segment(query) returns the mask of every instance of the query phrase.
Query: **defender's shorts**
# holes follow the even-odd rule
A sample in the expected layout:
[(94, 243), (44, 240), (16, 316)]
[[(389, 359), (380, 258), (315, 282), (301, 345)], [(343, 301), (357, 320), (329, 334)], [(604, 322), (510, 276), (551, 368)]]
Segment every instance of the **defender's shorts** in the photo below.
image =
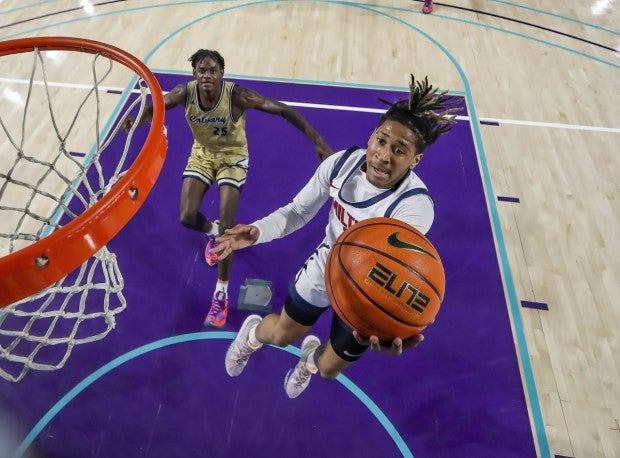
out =
[(247, 172), (249, 168), (249, 158), (247, 154), (242, 153), (238, 154), (234, 153), (212, 153), (199, 143), (195, 142), (192, 147), (192, 150), (185, 169), (183, 173), (183, 178), (191, 177), (197, 179), (210, 186), (216, 181), (219, 187), (225, 185), (232, 186), (241, 190), (247, 179)]

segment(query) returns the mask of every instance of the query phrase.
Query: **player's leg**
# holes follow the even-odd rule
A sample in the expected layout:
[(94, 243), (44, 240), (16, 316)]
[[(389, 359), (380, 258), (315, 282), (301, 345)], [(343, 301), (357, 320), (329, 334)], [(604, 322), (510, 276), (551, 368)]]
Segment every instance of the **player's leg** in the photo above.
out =
[[(212, 303), (209, 311), (205, 318), (204, 324), (210, 326), (220, 327), (224, 325), (226, 321), (228, 312), (228, 285), (234, 256), (230, 255), (223, 260), (217, 262), (218, 273), (218, 277), (212, 299)], [(226, 229), (234, 226), (235, 218), (241, 193), (239, 188), (227, 185), (220, 186), (220, 208), (219, 231), (221, 235)], [(205, 255), (208, 260), (208, 253)]]
[(212, 227), (212, 222), (207, 219), (199, 210), (205, 194), (209, 187), (208, 185), (201, 181), (192, 177), (185, 177), (183, 181), (180, 206), (180, 221), (182, 225), (190, 229), (206, 233), (210, 231)]
[[(307, 327), (303, 334), (289, 335), (287, 341), (278, 342), (280, 344), (290, 343), (305, 334), (318, 319), (321, 314), (330, 307), (329, 300), (326, 293), (324, 277), (326, 260), (329, 252), (329, 246), (322, 243), (299, 271), (289, 293), (289, 297), (284, 308), (287, 314), (293, 321)], [(321, 375), (327, 378), (336, 377), (343, 368), (347, 366), (349, 362), (336, 356), (333, 351), (330, 343), (322, 346), (318, 338), (312, 335), (307, 335), (304, 339), (301, 346), (301, 356), (296, 366), (288, 371), (284, 381), (284, 388), (290, 398), (294, 398), (301, 394), (307, 387), (313, 374), (321, 370)], [(332, 331), (330, 335), (330, 342), (337, 337), (336, 331), (346, 334), (347, 328), (337, 328), (332, 325)]]
[(251, 354), (266, 344), (271, 344), (284, 347), (305, 335), (311, 327), (298, 323), (289, 316), (284, 308), (280, 314), (269, 314), (264, 319), (257, 315), (251, 315), (246, 318), (234, 340), (229, 347), (225, 359), (226, 372), (231, 376), (239, 376), (246, 365)]
[[(220, 199), (219, 208), (219, 233), (222, 234), (226, 229), (234, 226), (236, 215), (241, 194), (241, 190), (247, 179), (247, 155), (226, 155), (221, 157), (215, 156), (214, 165), (217, 171), (216, 178), (219, 188)], [(225, 324), (228, 312), (228, 284), (233, 262), (233, 256), (229, 256), (217, 264), (218, 270), (218, 277), (210, 309), (205, 318), (204, 325), (220, 327)], [(208, 243), (204, 259), (210, 259), (209, 247)], [(213, 239), (209, 243), (214, 244)]]
[(332, 345), (331, 340), (317, 348), (314, 359), (315, 364), (322, 378), (329, 380), (335, 380), (341, 372), (354, 362), (342, 359), (336, 352)]
[[(282, 310), (280, 314), (272, 314), (268, 315), (260, 322), (255, 331), (256, 340), (261, 343), (265, 343), (275, 345), (283, 348), (299, 339), (306, 334), (312, 326), (300, 323), (287, 314), (286, 305)], [(286, 303), (290, 303), (289, 298)]]
[(329, 305), (324, 289), (324, 283), (322, 279), (324, 262), (328, 250), (327, 246), (322, 246), (310, 257), (298, 272), (289, 289), (289, 293), (281, 313), (268, 315), (263, 320), (258, 314), (247, 317), (236, 338), (230, 346), (226, 356), (226, 369), (230, 376), (237, 376), (242, 372), (251, 354), (265, 343), (284, 347), (294, 342), (305, 335)]
[[(227, 185), (222, 185), (219, 189), (220, 197), (219, 220), (219, 235), (223, 234), (226, 229), (232, 228), (235, 224), (236, 215), (241, 194), (240, 188)], [(228, 281), (230, 274), (232, 263), (233, 253), (220, 263), (218, 270), (218, 278), (222, 280)]]
[(361, 357), (368, 347), (360, 344), (354, 338), (351, 330), (338, 316), (334, 314), (331, 327), (329, 341), (321, 345), (319, 340), (314, 336), (307, 336), (302, 343), (302, 351), (300, 359), (296, 366), (290, 370), (285, 379), (285, 390), (290, 398), (294, 398), (300, 395), (307, 387), (313, 374), (320, 373), (321, 377), (327, 380), (333, 380), (347, 367)]
[(422, 11), (427, 14), (431, 13), (433, 10), (433, 0), (424, 0)]
[(180, 221), (185, 227), (205, 233), (209, 233), (214, 228), (213, 223), (206, 218), (199, 210), (206, 192), (213, 183), (215, 176), (212, 170), (212, 162), (207, 151), (198, 144), (194, 143), (193, 147), (185, 169), (183, 173), (183, 182), (181, 195), (180, 212)]

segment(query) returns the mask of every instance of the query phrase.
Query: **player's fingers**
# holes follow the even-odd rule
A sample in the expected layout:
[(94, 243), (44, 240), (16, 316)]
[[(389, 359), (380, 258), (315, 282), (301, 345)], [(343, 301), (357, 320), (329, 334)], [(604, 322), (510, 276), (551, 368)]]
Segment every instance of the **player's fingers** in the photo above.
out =
[(221, 252), (215, 252), (217, 251), (215, 249), (211, 250), (217, 254), (218, 261), (221, 260), (225, 259), (232, 251), (229, 247), (223, 247)]
[(424, 335), (420, 334), (418, 334), (403, 342), (403, 349), (408, 349), (413, 348), (423, 341), (424, 339)]
[(378, 337), (373, 335), (373, 336), (370, 337), (370, 345), (372, 349), (372, 350), (380, 352), (384, 350), (383, 349), (380, 341)]
[(222, 237), (218, 237), (216, 240), (216, 245), (210, 250), (219, 257), (217, 259), (222, 259), (226, 257), (232, 251), (231, 246), (231, 241), (228, 239), (222, 239)]
[(370, 340), (367, 338), (359, 334), (358, 332), (354, 330), (353, 333), (353, 335), (357, 342), (362, 345), (370, 345)]
[(218, 240), (219, 238), (220, 237), (216, 238), (216, 244), (211, 249), (211, 251), (219, 256), (224, 250), (225, 246), (225, 242), (221, 240)]
[(403, 343), (402, 339), (398, 338), (396, 338), (392, 341), (390, 353), (397, 355), (401, 355), (403, 350)]
[(232, 238), (230, 235), (225, 233), (225, 234), (215, 237), (216, 247), (220, 245), (222, 245), (230, 241)]
[(239, 224), (231, 228), (227, 228), (224, 232), (224, 234), (231, 235), (248, 234), (251, 232), (252, 226)]

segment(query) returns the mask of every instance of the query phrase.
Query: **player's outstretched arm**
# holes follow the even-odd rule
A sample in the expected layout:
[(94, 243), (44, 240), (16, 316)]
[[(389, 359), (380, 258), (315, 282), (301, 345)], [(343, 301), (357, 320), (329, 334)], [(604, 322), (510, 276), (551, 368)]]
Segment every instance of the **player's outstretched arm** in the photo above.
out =
[(334, 153), (321, 136), (300, 113), (290, 106), (284, 103), (262, 95), (254, 91), (244, 87), (236, 86), (233, 96), (233, 100), (236, 105), (243, 109), (256, 109), (271, 114), (281, 116), (306, 135), (314, 144), (317, 156), (322, 160)]
[(213, 253), (217, 254), (219, 260), (226, 258), (231, 252), (250, 246), (256, 242), (260, 233), (259, 229), (255, 226), (242, 224), (238, 224), (232, 228), (226, 229), (223, 235), (216, 238), (216, 245), (212, 250)]
[[(164, 99), (165, 109), (167, 110), (181, 104), (185, 104), (187, 96), (187, 83), (180, 83), (171, 91), (164, 94)], [(140, 119), (136, 120), (133, 116), (129, 115), (121, 121), (121, 129), (127, 133), (135, 123), (137, 128), (138, 127), (152, 120), (153, 114), (153, 108), (152, 104), (148, 104), (145, 108)]]
[(405, 350), (413, 348), (423, 341), (425, 337), (421, 334), (418, 334), (410, 338), (403, 341), (402, 339), (396, 338), (390, 343), (385, 343), (380, 341), (377, 336), (371, 336), (368, 338), (361, 335), (355, 331), (352, 332), (357, 342), (363, 345), (369, 345), (374, 351), (392, 354), (397, 356), (402, 354)]

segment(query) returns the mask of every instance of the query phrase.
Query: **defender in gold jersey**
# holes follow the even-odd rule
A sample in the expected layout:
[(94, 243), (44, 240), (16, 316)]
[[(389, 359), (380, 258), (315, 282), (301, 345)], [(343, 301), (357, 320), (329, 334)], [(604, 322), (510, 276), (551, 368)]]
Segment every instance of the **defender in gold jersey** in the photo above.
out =
[[(247, 177), (249, 157), (245, 128), (245, 112), (249, 109), (255, 109), (282, 117), (302, 132), (314, 143), (316, 152), (321, 160), (334, 153), (319, 134), (298, 112), (288, 105), (223, 79), (225, 64), (224, 59), (217, 51), (201, 49), (188, 58), (192, 65), (195, 80), (178, 85), (164, 96), (166, 110), (182, 104), (185, 108), (186, 119), (192, 131), (194, 142), (183, 177), (181, 198), (180, 221), (186, 227), (209, 235), (205, 257), (208, 264), (218, 266), (218, 278), (210, 309), (205, 319), (205, 325), (221, 327), (225, 324), (228, 311), (228, 285), (232, 264), (230, 256), (218, 263), (217, 256), (211, 253), (215, 237), (234, 225), (240, 194)], [(218, 186), (220, 195), (219, 210), (219, 220), (210, 221), (199, 210), (206, 192), (215, 182)], [(137, 122), (139, 126), (152, 119), (152, 106), (148, 105)], [(123, 122), (122, 128), (127, 131), (137, 120), (128, 116)]]

